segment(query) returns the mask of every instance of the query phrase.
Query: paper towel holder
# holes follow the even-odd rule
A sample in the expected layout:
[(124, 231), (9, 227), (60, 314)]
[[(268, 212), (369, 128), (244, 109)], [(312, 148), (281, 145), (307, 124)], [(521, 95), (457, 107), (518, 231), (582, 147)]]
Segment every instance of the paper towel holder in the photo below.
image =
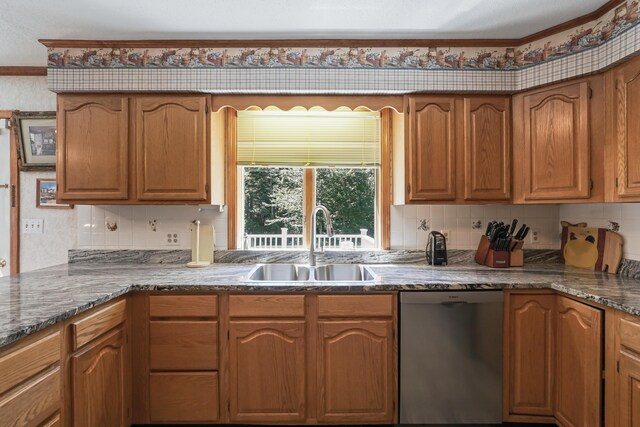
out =
[(187, 262), (187, 267), (193, 268), (197, 268), (206, 267), (212, 264), (208, 261), (200, 261), (200, 220), (194, 220), (191, 224), (196, 226), (196, 233), (195, 256), (195, 261)]

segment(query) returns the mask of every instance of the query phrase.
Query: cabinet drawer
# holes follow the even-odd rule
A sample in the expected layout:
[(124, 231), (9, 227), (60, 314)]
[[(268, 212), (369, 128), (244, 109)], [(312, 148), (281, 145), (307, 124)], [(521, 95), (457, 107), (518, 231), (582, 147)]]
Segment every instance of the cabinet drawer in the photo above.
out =
[(621, 345), (635, 351), (635, 352), (640, 353), (640, 323), (638, 323), (625, 316), (626, 317), (620, 317), (619, 322), (619, 331), (620, 341)]
[(56, 414), (55, 416), (48, 420), (43, 423), (40, 427), (62, 427), (61, 419), (60, 414)]
[(393, 304), (394, 299), (392, 295), (320, 295), (318, 298), (318, 312), (320, 317), (391, 317), (394, 311)]
[(22, 346), (18, 349), (9, 351), (0, 357), (0, 394), (4, 393), (19, 384), (25, 381), (43, 371), (60, 360), (61, 342), (61, 333), (57, 331), (29, 344)]
[(61, 401), (61, 382), (60, 367), (54, 369), (42, 376), (26, 384), (15, 392), (8, 395), (3, 396), (0, 401), (0, 425), (5, 426), (34, 426), (38, 425), (44, 421), (57, 411), (60, 407)]
[(216, 421), (219, 415), (218, 398), (218, 373), (213, 372), (209, 373), (151, 373), (150, 378), (150, 421), (155, 422), (208, 422)]
[(152, 321), (150, 325), (150, 369), (155, 370), (216, 370), (218, 366), (218, 322), (214, 321)]
[(122, 300), (99, 310), (92, 314), (78, 321), (72, 323), (73, 339), (73, 349), (74, 351), (119, 325), (125, 322), (126, 318), (126, 300)]
[(149, 302), (151, 317), (217, 317), (218, 307), (218, 300), (216, 295), (191, 295), (189, 296), (177, 295), (171, 296), (151, 296)]
[(305, 312), (304, 305), (304, 295), (233, 295), (229, 297), (229, 313), (231, 317), (304, 317)]

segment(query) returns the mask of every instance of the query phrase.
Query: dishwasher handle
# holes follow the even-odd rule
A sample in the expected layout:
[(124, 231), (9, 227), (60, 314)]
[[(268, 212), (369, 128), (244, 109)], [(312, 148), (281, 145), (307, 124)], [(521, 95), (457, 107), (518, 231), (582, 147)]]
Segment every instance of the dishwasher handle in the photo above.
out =
[(439, 291), (413, 292), (400, 292), (400, 303), (403, 304), (466, 304), (488, 303), (497, 302), (503, 302), (503, 292), (500, 290), (481, 290), (477, 291), (447, 291), (443, 292)]

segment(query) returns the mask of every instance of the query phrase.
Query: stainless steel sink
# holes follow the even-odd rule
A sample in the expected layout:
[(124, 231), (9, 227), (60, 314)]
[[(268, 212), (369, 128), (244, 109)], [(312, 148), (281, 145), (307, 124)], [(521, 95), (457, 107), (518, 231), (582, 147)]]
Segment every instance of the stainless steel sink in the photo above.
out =
[(330, 264), (316, 267), (314, 271), (314, 278), (318, 281), (355, 281), (359, 282), (366, 281), (371, 281), (375, 280), (374, 276), (366, 266), (354, 264)]
[(308, 282), (329, 281), (352, 282), (374, 282), (375, 276), (367, 266), (355, 264), (331, 264), (314, 267), (305, 265), (289, 264), (259, 264), (250, 271), (248, 278), (249, 281), (295, 282)]
[(310, 267), (306, 266), (291, 264), (262, 264), (257, 266), (249, 273), (249, 280), (254, 281), (286, 281), (310, 281)]

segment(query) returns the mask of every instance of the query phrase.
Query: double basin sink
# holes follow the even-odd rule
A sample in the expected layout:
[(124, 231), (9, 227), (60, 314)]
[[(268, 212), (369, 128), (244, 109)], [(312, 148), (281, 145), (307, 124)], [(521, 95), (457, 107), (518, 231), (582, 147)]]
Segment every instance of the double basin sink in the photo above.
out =
[(332, 264), (317, 266), (313, 266), (293, 264), (258, 264), (249, 274), (248, 281), (255, 281), (288, 282), (318, 282), (322, 281), (335, 282), (371, 282), (375, 281), (375, 276), (367, 266), (356, 264)]

